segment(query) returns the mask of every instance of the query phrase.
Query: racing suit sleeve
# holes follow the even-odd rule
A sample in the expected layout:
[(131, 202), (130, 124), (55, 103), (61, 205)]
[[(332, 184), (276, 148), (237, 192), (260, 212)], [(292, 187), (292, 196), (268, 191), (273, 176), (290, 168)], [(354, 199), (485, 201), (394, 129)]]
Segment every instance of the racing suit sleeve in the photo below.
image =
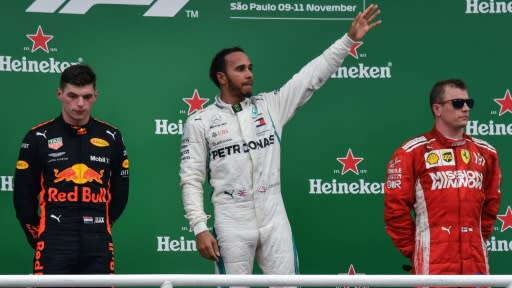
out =
[(500, 189), (501, 177), (502, 178), (498, 155), (495, 151), (490, 151), (486, 160), (487, 164), (487, 169), (484, 184), (485, 201), (483, 205), (481, 227), (484, 240), (488, 239), (494, 230), (494, 224), (499, 210), (501, 197)]
[(203, 185), (206, 179), (207, 161), (207, 146), (204, 125), (201, 118), (201, 112), (189, 117), (185, 125), (181, 145), (181, 158), (180, 173), (183, 205), (185, 210), (186, 216), (195, 235), (196, 235), (208, 229), (206, 223), (208, 218), (204, 210), (204, 192)]
[(334, 43), (319, 56), (312, 60), (306, 65), (286, 83), (278, 90), (266, 97), (274, 119), (278, 114), (280, 118), (281, 128), (287, 122), (304, 103), (310, 99), (314, 91), (320, 88), (333, 74), (338, 68), (349, 53), (352, 46), (355, 42), (349, 38), (346, 33), (341, 39), (339, 39)]
[(42, 173), (40, 160), (38, 154), (37, 142), (34, 135), (31, 130), (24, 138), (19, 152), (19, 156), (16, 164), (16, 168), (14, 180), (14, 188), (13, 199), (16, 216), (20, 223), (30, 245), (35, 248), (38, 237), (39, 214), (38, 213), (38, 194), (41, 190)]
[(110, 212), (110, 220), (112, 224), (118, 219), (124, 210), (128, 201), (129, 187), (129, 165), (127, 152), (121, 132), (118, 129), (118, 137), (115, 138), (114, 155), (112, 165), (112, 172), (110, 180), (111, 185), (110, 189), (111, 199), (109, 206)]
[(412, 259), (415, 245), (415, 224), (411, 216), (411, 210), (413, 207), (415, 199), (415, 195), (414, 191), (415, 183), (414, 160), (403, 148), (399, 148), (388, 163), (386, 182), (384, 191), (384, 219), (386, 226), (385, 228), (393, 243), (404, 256)]

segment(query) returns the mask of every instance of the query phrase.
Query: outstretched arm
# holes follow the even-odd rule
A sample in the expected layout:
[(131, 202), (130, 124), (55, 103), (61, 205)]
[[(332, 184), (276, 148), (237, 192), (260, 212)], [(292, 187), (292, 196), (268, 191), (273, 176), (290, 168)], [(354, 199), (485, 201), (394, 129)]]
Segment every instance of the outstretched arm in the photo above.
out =
[(373, 21), (376, 16), (380, 14), (380, 10), (376, 4), (372, 4), (366, 8), (363, 12), (359, 12), (357, 16), (355, 17), (347, 34), (354, 41), (359, 41), (372, 29), (378, 25), (382, 23), (382, 20)]
[(273, 119), (279, 134), (282, 128), (302, 105), (308, 101), (314, 92), (320, 88), (332, 75), (340, 66), (345, 58), (349, 53), (354, 43), (361, 40), (366, 34), (369, 31), (381, 23), (381, 20), (373, 20), (381, 13), (377, 5), (372, 4), (366, 9), (355, 17), (348, 32), (335, 42), (320, 55), (308, 63), (285, 84), (266, 99)]

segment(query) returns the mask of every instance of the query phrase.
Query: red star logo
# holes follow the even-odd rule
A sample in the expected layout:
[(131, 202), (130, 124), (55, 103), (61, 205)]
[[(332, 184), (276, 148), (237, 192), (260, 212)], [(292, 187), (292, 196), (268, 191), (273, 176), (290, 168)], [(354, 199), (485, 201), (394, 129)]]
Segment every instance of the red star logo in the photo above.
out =
[(358, 55), (357, 48), (358, 48), (364, 43), (362, 42), (355, 42), (350, 49), (350, 50), (349, 54), (356, 59), (358, 59)]
[(359, 175), (359, 171), (357, 167), (357, 166), (360, 162), (364, 160), (364, 158), (354, 157), (352, 152), (350, 148), (347, 153), (346, 157), (335, 158), (338, 161), (343, 165), (342, 174), (343, 175), (347, 173), (350, 170), (356, 174)]
[(501, 232), (503, 232), (509, 229), (510, 228), (512, 228), (512, 210), (510, 206), (508, 206), (505, 214), (503, 215), (497, 215), (497, 217), (501, 222), (502, 220)]
[(355, 275), (357, 274), (353, 265), (354, 264), (350, 264), (349, 270), (348, 270), (347, 274), (350, 275)]
[(207, 98), (200, 98), (198, 91), (195, 88), (192, 98), (183, 98), (183, 101), (189, 105), (188, 115), (192, 114), (193, 112), (198, 111), (203, 109), (204, 104), (205, 104), (210, 100)]
[(45, 35), (41, 26), (40, 24), (37, 29), (37, 30), (36, 34), (27, 34), (26, 37), (30, 39), (33, 43), (31, 51), (32, 53), (39, 49), (41, 49), (47, 53), (49, 53), (49, 49), (47, 45), (48, 42), (53, 39), (54, 35)]
[(507, 88), (504, 98), (498, 98), (493, 100), (500, 105), (500, 108), (499, 117), (507, 112), (511, 112), (512, 114), (512, 99), (510, 91)]
[[(347, 274), (348, 275), (355, 275), (357, 274), (353, 265), (351, 263), (348, 271)], [(344, 286), (344, 288), (348, 288), (351, 286)], [(353, 288), (360, 288), (356, 286), (356, 287)]]

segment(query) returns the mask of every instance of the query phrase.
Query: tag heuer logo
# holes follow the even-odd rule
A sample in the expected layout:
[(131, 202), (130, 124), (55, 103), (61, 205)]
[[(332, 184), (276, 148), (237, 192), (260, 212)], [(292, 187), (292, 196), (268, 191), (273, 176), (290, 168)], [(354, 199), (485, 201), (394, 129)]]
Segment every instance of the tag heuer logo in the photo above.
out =
[(58, 137), (58, 138), (49, 139), (48, 142), (48, 147), (51, 149), (56, 150), (60, 149), (63, 145), (62, 137)]

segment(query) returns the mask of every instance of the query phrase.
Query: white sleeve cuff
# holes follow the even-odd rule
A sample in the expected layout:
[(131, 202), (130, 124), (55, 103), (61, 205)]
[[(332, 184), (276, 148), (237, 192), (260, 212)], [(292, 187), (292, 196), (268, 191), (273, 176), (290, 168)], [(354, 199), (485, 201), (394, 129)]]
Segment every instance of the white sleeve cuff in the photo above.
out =
[(194, 226), (193, 231), (194, 231), (194, 235), (197, 235), (202, 232), (208, 230), (208, 228), (205, 222), (201, 222), (199, 223), (198, 223)]
[(344, 46), (348, 48), (349, 50), (353, 45), (354, 44), (358, 42), (354, 41), (349, 37), (347, 33), (345, 33), (341, 39), (342, 42)]

